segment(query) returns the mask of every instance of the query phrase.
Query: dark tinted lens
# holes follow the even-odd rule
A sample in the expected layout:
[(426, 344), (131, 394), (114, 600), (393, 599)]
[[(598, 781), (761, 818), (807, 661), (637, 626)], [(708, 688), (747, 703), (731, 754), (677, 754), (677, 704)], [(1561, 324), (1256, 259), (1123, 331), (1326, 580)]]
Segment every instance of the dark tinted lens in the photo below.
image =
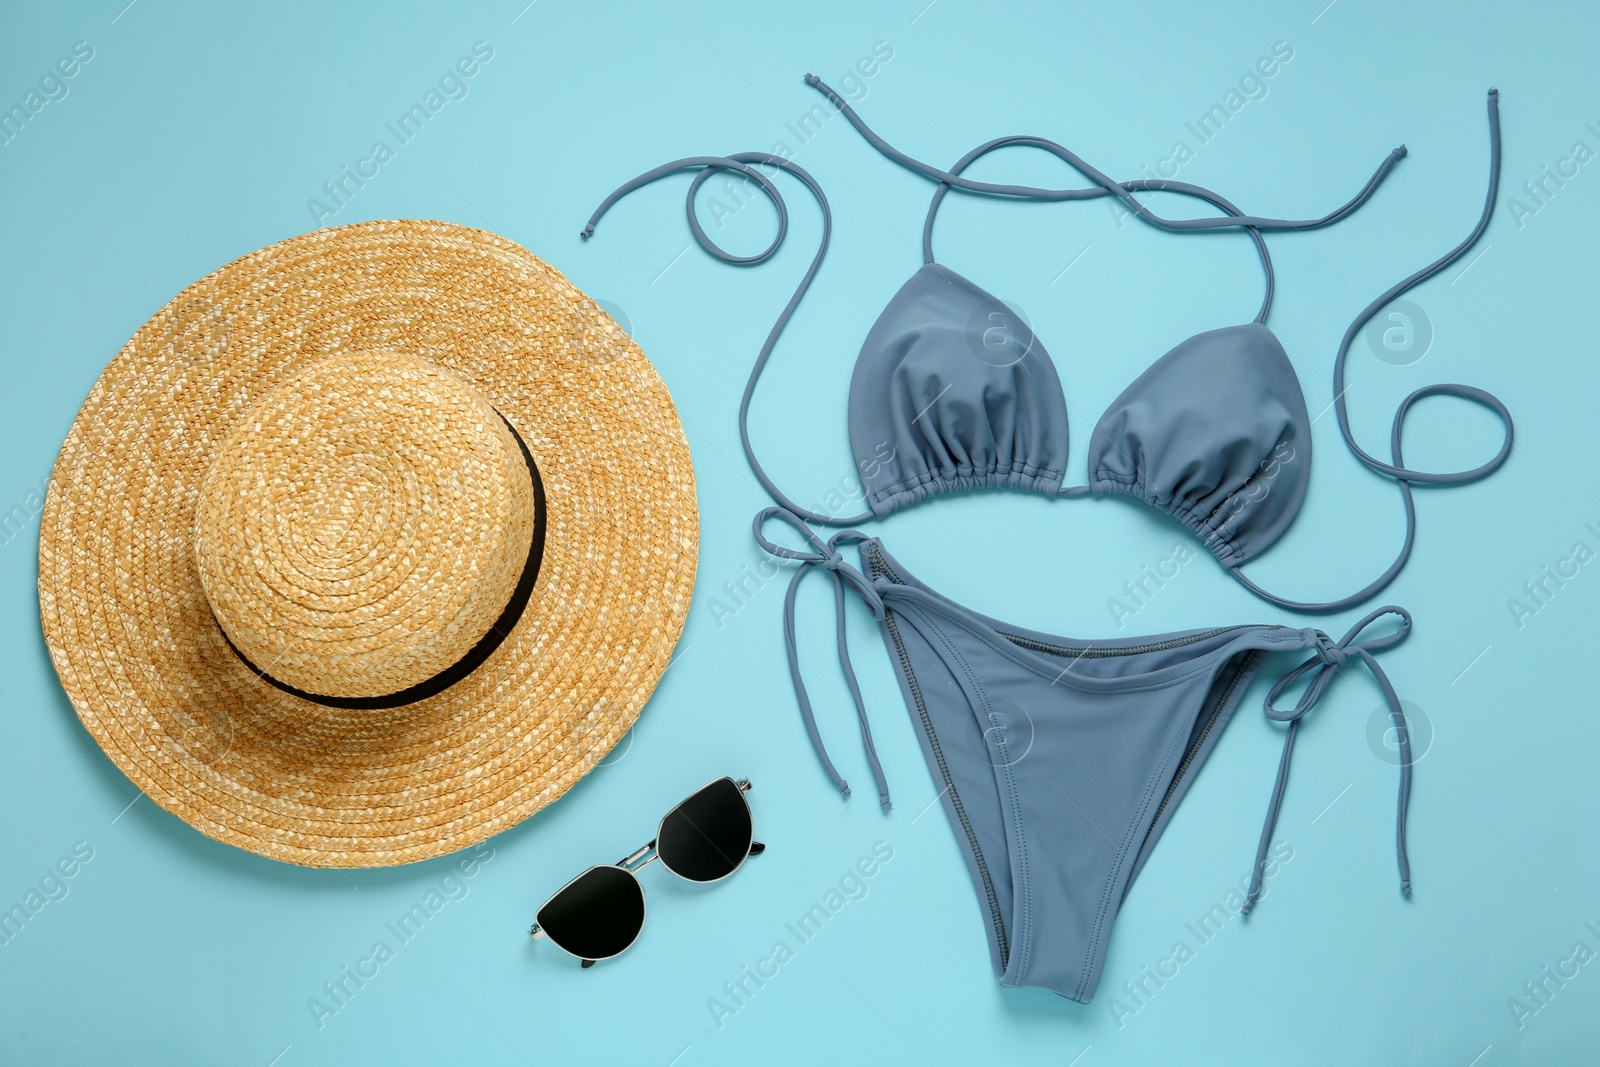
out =
[(637, 879), (626, 870), (614, 866), (591, 868), (556, 895), (539, 910), (536, 921), (551, 940), (573, 955), (592, 960), (609, 958), (625, 950), (638, 935), (644, 920), (644, 895)]
[(695, 881), (713, 881), (728, 875), (742, 863), (751, 845), (753, 832), (749, 810), (737, 785), (729, 778), (723, 778), (705, 787), (674, 808), (662, 822), (656, 845), (661, 862), (678, 876)]

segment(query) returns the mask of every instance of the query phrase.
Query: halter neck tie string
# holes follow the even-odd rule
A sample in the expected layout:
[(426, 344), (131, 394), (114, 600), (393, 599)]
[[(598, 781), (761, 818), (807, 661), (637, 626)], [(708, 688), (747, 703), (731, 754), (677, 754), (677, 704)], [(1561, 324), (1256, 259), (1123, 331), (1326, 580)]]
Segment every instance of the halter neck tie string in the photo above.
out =
[[(870, 510), (854, 516), (840, 517), (815, 512), (800, 506), (778, 488), (757, 459), (749, 434), (749, 410), (758, 383), (779, 339), (819, 271), (831, 239), (831, 209), (822, 188), (809, 172), (784, 158), (767, 153), (745, 152), (724, 156), (692, 156), (668, 162), (643, 173), (620, 186), (602, 201), (579, 235), (588, 240), (599, 221), (614, 204), (637, 189), (683, 170), (697, 170), (686, 194), (687, 221), (695, 241), (711, 256), (735, 266), (746, 267), (763, 263), (776, 253), (787, 236), (789, 220), (787, 203), (763, 167), (769, 168), (771, 176), (784, 171), (805, 185), (817, 201), (823, 226), (816, 253), (794, 292), (769, 331), (753, 365), (741, 397), (738, 418), (742, 449), (755, 477), (771, 498), (788, 512), (804, 520), (822, 525), (848, 527), (875, 517)], [(741, 256), (726, 251), (705, 231), (695, 212), (695, 198), (705, 182), (718, 171), (736, 172), (754, 183), (773, 205), (779, 220), (772, 243), (756, 254)]]
[[(1460, 486), (1486, 477), (1507, 462), (1514, 445), (1514, 426), (1510, 411), (1498, 397), (1478, 387), (1453, 383), (1434, 383), (1417, 388), (1402, 400), (1391, 419), (1390, 462), (1379, 461), (1356, 442), (1347, 411), (1346, 363), (1355, 338), (1375, 315), (1404, 293), (1453, 264), (1474, 247), (1488, 227), (1497, 201), (1502, 149), (1497, 89), (1490, 89), (1486, 100), (1489, 135), (1489, 175), (1483, 208), (1473, 229), (1459, 245), (1378, 295), (1349, 325), (1339, 345), (1333, 367), (1333, 406), (1342, 439), (1353, 456), (1370, 469), (1395, 481), (1401, 495), (1404, 512), (1403, 546), (1385, 572), (1356, 592), (1329, 602), (1304, 602), (1270, 593), (1250, 580), (1237, 565), (1229, 569), (1235, 578), (1254, 594), (1287, 610), (1323, 615), (1356, 606), (1381, 591), (1398, 575), (1410, 557), (1417, 529), (1412, 486)], [(1461, 471), (1433, 472), (1406, 467), (1402, 454), (1402, 438), (1405, 419), (1414, 403), (1431, 396), (1456, 397), (1495, 415), (1503, 425), (1503, 442), (1494, 456), (1479, 466)]]
[[(1407, 610), (1392, 605), (1378, 608), (1359, 621), (1336, 643), (1324, 632), (1315, 630), (1317, 654), (1284, 675), (1273, 685), (1263, 703), (1264, 714), (1273, 721), (1288, 723), (1287, 735), (1256, 856), (1247, 898), (1241, 910), (1247, 914), (1259, 900), (1268, 850), (1279, 815), (1289, 772), (1293, 748), (1301, 720), (1316, 706), (1341, 668), (1354, 657), (1364, 663), (1381, 688), (1397, 731), (1401, 762), (1396, 835), (1397, 856), (1402, 894), (1410, 896), (1411, 886), (1406, 837), (1406, 827), (1412, 772), (1412, 756), (1406, 720), (1397, 695), (1385, 672), (1375, 659), (1375, 654), (1400, 644), (1408, 635), (1413, 623)], [(1397, 616), (1401, 622), (1393, 632), (1364, 640), (1356, 640), (1367, 627), (1387, 614)], [(1308, 673), (1311, 677), (1295, 706), (1287, 710), (1276, 707), (1274, 701), (1287, 689)]]
[[(1006, 147), (1031, 147), (1046, 151), (1071, 164), (1075, 157), (1069, 149), (1054, 141), (1035, 136), (1015, 135), (990, 140), (968, 152), (951, 167), (950, 174), (959, 176), (975, 161), (993, 151)], [(1130, 191), (1165, 191), (1193, 197), (1214, 205), (1231, 216), (1242, 217), (1244, 213), (1227, 199), (1211, 190), (1184, 182), (1154, 179), (1139, 179), (1122, 183), (1121, 188)], [(1265, 323), (1275, 292), (1275, 274), (1268, 249), (1260, 231), (1252, 227), (1245, 227), (1256, 248), (1265, 277), (1265, 293), (1254, 322)], [(935, 190), (923, 227), (923, 255), (925, 264), (934, 264), (932, 233), (936, 214), (952, 186), (942, 181)], [(1070, 199), (1088, 199), (1092, 197), (1114, 195), (1111, 188), (1097, 186), (1072, 192), (1084, 194)]]
[[(1341, 207), (1319, 218), (1300, 220), (1275, 219), (1249, 215), (1171, 219), (1155, 214), (1132, 194), (1133, 183), (1119, 183), (1065, 148), (1055, 153), (1101, 188), (1087, 189), (1045, 189), (1031, 186), (975, 181), (935, 167), (901, 152), (873, 131), (837, 92), (812, 74), (805, 75), (805, 82), (823, 94), (875, 150), (898, 165), (941, 183), (971, 192), (1045, 200), (1080, 199), (1109, 194), (1117, 196), (1141, 219), (1160, 228), (1177, 231), (1248, 227), (1263, 229), (1308, 230), (1333, 224), (1350, 215), (1371, 197), (1395, 164), (1408, 153), (1404, 144), (1391, 151), (1357, 195)], [(1143, 188), (1178, 191), (1183, 183), (1157, 179)]]

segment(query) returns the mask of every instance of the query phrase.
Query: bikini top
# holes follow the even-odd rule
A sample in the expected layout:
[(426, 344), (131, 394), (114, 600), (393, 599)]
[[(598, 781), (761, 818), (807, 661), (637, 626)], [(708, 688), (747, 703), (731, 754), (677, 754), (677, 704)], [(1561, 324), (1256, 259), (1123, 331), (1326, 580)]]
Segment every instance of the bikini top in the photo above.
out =
[[(887, 145), (832, 89), (808, 76), (871, 145), (892, 161), (938, 182), (923, 230), (923, 264), (895, 294), (868, 333), (851, 378), (848, 431), (870, 511), (845, 517), (803, 508), (776, 487), (759, 462), (748, 437), (748, 406), (775, 344), (821, 266), (831, 234), (831, 209), (816, 179), (789, 159), (759, 152), (677, 159), (626, 182), (602, 202), (581, 234), (586, 239), (616, 200), (679, 169), (698, 169), (687, 193), (687, 218), (695, 239), (709, 254), (734, 265), (749, 266), (770, 259), (787, 235), (788, 207), (764, 167), (791, 175), (806, 185), (821, 207), (823, 227), (816, 255), (757, 356), (740, 404), (739, 421), (743, 451), (757, 479), (779, 505), (809, 522), (849, 527), (931, 496), (974, 488), (1015, 487), (1062, 497), (1127, 496), (1144, 502), (1182, 522), (1249, 591), (1277, 605), (1311, 614), (1339, 611), (1364, 602), (1389, 584), (1408, 560), (1416, 532), (1411, 483), (1445, 485), (1476, 481), (1503, 465), (1512, 448), (1512, 416), (1498, 398), (1476, 387), (1440, 383), (1418, 388), (1401, 402), (1391, 424), (1391, 463), (1372, 457), (1353, 440), (1345, 404), (1345, 365), (1350, 345), (1367, 321), (1392, 300), (1455, 261), (1475, 244), (1487, 226), (1497, 193), (1501, 154), (1497, 91), (1489, 91), (1490, 175), (1482, 216), (1466, 239), (1443, 256), (1390, 287), (1359, 314), (1343, 336), (1334, 363), (1334, 407), (1344, 443), (1363, 464), (1396, 482), (1405, 508), (1405, 539), (1397, 558), (1378, 578), (1350, 596), (1319, 604), (1283, 598), (1254, 585), (1240, 568), (1279, 540), (1299, 512), (1310, 474), (1310, 421), (1300, 384), (1284, 348), (1265, 323), (1275, 285), (1262, 229), (1313, 229), (1339, 221), (1367, 201), (1406, 149), (1394, 149), (1354, 199), (1319, 219), (1289, 220), (1247, 215), (1221, 196), (1199, 186), (1168, 180), (1115, 181), (1054, 141), (1028, 136), (1000, 137), (977, 147), (944, 172)], [(931, 235), (936, 212), (950, 188), (989, 195), (1044, 200), (1078, 200), (1115, 195), (1151, 225), (1180, 232), (1242, 227), (1254, 241), (1266, 278), (1266, 296), (1254, 321), (1194, 335), (1157, 360), (1112, 403), (1090, 436), (1087, 485), (1063, 486), (1069, 449), (1066, 400), (1055, 367), (1030, 327), (992, 294), (934, 259)], [(1417, 401), (1433, 395), (1459, 396), (1494, 411), (1504, 423), (1504, 442), (1493, 459), (1469, 471), (1434, 473), (1404, 467), (1400, 442), (1405, 415)], [(778, 231), (768, 248), (749, 257), (730, 254), (704, 232), (693, 206), (700, 186), (718, 171), (737, 171), (771, 200), (778, 214)], [(1006, 145), (1033, 147), (1053, 153), (1096, 184), (1087, 188), (1049, 189), (973, 181), (960, 175), (976, 159)], [(1226, 213), (1216, 217), (1169, 219), (1155, 214), (1134, 193), (1168, 191), (1204, 200)]]

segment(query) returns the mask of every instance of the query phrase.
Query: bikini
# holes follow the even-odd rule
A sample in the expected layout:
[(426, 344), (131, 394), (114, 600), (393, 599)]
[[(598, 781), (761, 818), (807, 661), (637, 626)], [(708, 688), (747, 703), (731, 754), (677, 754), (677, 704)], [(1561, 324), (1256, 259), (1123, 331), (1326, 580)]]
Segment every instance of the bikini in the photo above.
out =
[[(799, 670), (793, 622), (798, 585), (811, 570), (824, 569), (834, 578), (840, 664), (861, 718), (864, 742), (885, 809), (889, 799), (845, 643), (845, 588), (855, 593), (878, 620), (942, 805), (958, 838), (985, 917), (992, 963), (1001, 986), (1039, 986), (1085, 1004), (1094, 996), (1106, 955), (1109, 930), (1130, 888), (1267, 654), (1310, 650), (1314, 655), (1275, 682), (1263, 703), (1266, 716), (1289, 726), (1243, 909), (1247, 914), (1258, 901), (1299, 727), (1346, 661), (1364, 662), (1382, 690), (1398, 739), (1401, 766), (1395, 842), (1402, 894), (1412, 891), (1405, 834), (1412, 761), (1406, 722), (1397, 694), (1373, 655), (1402, 642), (1412, 628), (1409, 612), (1391, 605), (1373, 611), (1336, 642), (1319, 629), (1247, 624), (1107, 641), (1079, 641), (1006, 624), (960, 606), (914, 578), (875, 538), (847, 529), (825, 541), (784, 508), (766, 508), (755, 518), (755, 539), (772, 555), (799, 563), (784, 600), (784, 631), (790, 668), (808, 734), (828, 774), (846, 795), (850, 792), (823, 748)], [(809, 551), (773, 543), (762, 530), (771, 518), (788, 523), (811, 545)], [(1279, 709), (1277, 698), (1309, 673), (1308, 683), (1293, 708)], [(1360, 637), (1370, 624), (1392, 614), (1399, 626), (1380, 637)], [(861, 568), (846, 563), (838, 547), (858, 541)]]
[[(1335, 358), (1335, 406), (1344, 442), (1367, 467), (1397, 482), (1407, 518), (1403, 549), (1384, 574), (1358, 592), (1326, 603), (1299, 603), (1261, 590), (1239, 569), (1282, 537), (1303, 502), (1310, 466), (1310, 423), (1297, 375), (1265, 321), (1273, 291), (1272, 267), (1260, 230), (1327, 226), (1365, 203), (1404, 150), (1395, 150), (1353, 200), (1322, 218), (1296, 221), (1248, 216), (1209, 189), (1169, 180), (1116, 183), (1058, 144), (1035, 137), (1001, 138), (979, 146), (944, 172), (888, 147), (833, 91), (808, 76), (880, 153), (939, 182), (924, 228), (924, 264), (894, 296), (868, 335), (851, 380), (848, 427), (871, 511), (844, 519), (800, 507), (772, 483), (755, 456), (748, 433), (749, 402), (778, 338), (820, 267), (831, 233), (831, 212), (819, 184), (792, 161), (761, 153), (686, 158), (649, 171), (611, 193), (592, 216), (583, 237), (620, 197), (679, 169), (698, 169), (687, 196), (690, 231), (709, 253), (736, 266), (760, 263), (775, 253), (787, 232), (787, 207), (761, 165), (795, 176), (817, 197), (824, 223), (818, 252), (756, 358), (739, 408), (741, 442), (756, 477), (779, 505), (758, 514), (754, 534), (766, 552), (799, 564), (784, 601), (784, 627), (790, 669), (805, 728), (827, 774), (846, 796), (850, 789), (827, 755), (799, 669), (793, 617), (799, 584), (813, 568), (833, 576), (839, 657), (883, 807), (890, 799), (845, 641), (845, 590), (853, 591), (880, 622), (916, 730), (985, 908), (993, 961), (1002, 985), (1038, 985), (1086, 1003), (1097, 986), (1109, 929), (1127, 891), (1267, 653), (1311, 650), (1315, 654), (1272, 686), (1264, 711), (1289, 727), (1244, 910), (1256, 903), (1300, 721), (1315, 706), (1337, 670), (1352, 658), (1367, 665), (1384, 694), (1402, 751), (1396, 841), (1402, 893), (1411, 892), (1404, 834), (1412, 763), (1404, 713), (1374, 654), (1405, 640), (1411, 616), (1392, 605), (1372, 612), (1336, 643), (1323, 631), (1256, 624), (1090, 643), (1027, 631), (966, 610), (917, 581), (875, 539), (849, 527), (937, 494), (1006, 486), (1066, 497), (1129, 495), (1182, 521), (1247, 589), (1272, 603), (1302, 612), (1334, 612), (1365, 602), (1391, 582), (1409, 558), (1416, 528), (1411, 484), (1452, 485), (1477, 480), (1503, 465), (1513, 443), (1510, 413), (1492, 394), (1466, 385), (1428, 385), (1408, 395), (1394, 415), (1388, 464), (1364, 452), (1352, 438), (1343, 399), (1345, 362), (1352, 339), (1381, 307), (1465, 254), (1484, 232), (1497, 192), (1501, 150), (1496, 92), (1489, 91), (1490, 179), (1483, 214), (1462, 244), (1381, 294), (1348, 327)], [(1054, 368), (1032, 331), (989, 293), (934, 260), (930, 239), (935, 212), (951, 187), (991, 195), (1057, 200), (1119, 196), (1146, 222), (1174, 230), (1246, 228), (1262, 259), (1268, 291), (1255, 321), (1195, 335), (1149, 367), (1103, 415), (1090, 442), (1088, 486), (1063, 487), (1067, 453), (1066, 401)], [(1405, 414), (1416, 401), (1431, 395), (1456, 395), (1496, 412), (1506, 431), (1498, 455), (1473, 470), (1435, 474), (1404, 467), (1400, 441)], [(692, 206), (700, 185), (718, 170), (739, 171), (773, 200), (780, 222), (772, 245), (751, 257), (728, 254), (701, 229)], [(981, 155), (1010, 144), (1050, 150), (1097, 184), (1063, 191), (975, 182), (960, 173)], [(1160, 190), (1198, 197), (1227, 213), (1214, 218), (1170, 220), (1151, 213), (1133, 193)], [(793, 549), (768, 540), (762, 526), (774, 517), (792, 526), (811, 548)], [(1303, 677), (1308, 683), (1294, 708), (1279, 710), (1273, 702)], [(1363, 640), (1365, 627), (1390, 614), (1400, 620), (1393, 632)], [(848, 527), (824, 542), (806, 523)], [(851, 567), (838, 549), (858, 543), (861, 567)]]

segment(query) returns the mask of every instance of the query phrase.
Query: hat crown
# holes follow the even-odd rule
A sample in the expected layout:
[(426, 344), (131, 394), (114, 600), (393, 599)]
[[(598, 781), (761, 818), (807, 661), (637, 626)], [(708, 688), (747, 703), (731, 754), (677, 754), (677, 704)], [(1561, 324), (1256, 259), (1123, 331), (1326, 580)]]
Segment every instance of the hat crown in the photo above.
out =
[(514, 433), (487, 397), (457, 374), (423, 358), (382, 352), (330, 355), (259, 398), (225, 437), (202, 480), (196, 513), (195, 554), (201, 584), (216, 620), (236, 649), (258, 669), (295, 690), (335, 698), (380, 698), (428, 681), (462, 660), (504, 611), (526, 566), (537, 518), (532, 478)]

